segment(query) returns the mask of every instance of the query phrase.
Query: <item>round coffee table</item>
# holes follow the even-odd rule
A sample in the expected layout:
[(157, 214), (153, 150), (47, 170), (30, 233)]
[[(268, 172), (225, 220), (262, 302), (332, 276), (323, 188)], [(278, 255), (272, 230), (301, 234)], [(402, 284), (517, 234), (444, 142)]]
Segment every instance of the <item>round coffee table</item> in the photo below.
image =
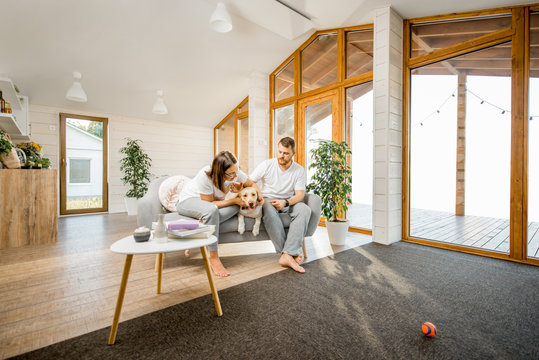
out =
[(124, 297), (132, 260), (134, 255), (147, 254), (157, 254), (157, 273), (157, 294), (161, 293), (161, 285), (163, 261), (163, 253), (180, 251), (197, 248), (200, 248), (204, 262), (205, 268), (218, 317), (223, 315), (210, 264), (206, 246), (216, 242), (217, 238), (212, 235), (207, 238), (192, 238), (170, 239), (162, 244), (151, 239), (146, 242), (135, 242), (132, 235), (121, 239), (112, 244), (110, 248), (113, 252), (126, 255), (122, 277), (114, 316), (110, 334), (108, 344), (114, 344)]

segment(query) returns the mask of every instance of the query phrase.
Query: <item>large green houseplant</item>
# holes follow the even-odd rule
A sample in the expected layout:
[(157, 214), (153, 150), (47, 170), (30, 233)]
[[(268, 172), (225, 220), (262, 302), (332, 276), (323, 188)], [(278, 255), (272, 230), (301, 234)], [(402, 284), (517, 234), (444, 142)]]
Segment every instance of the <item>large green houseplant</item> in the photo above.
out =
[(150, 157), (143, 150), (141, 146), (142, 141), (137, 139), (126, 138), (126, 145), (120, 149), (120, 152), (125, 155), (120, 161), (120, 169), (124, 174), (121, 179), (124, 185), (128, 185), (129, 187), (125, 198), (128, 215), (136, 215), (136, 200), (142, 197), (147, 191), (151, 173), (150, 174), (151, 161)]
[(348, 204), (352, 203), (351, 199), (352, 183), (352, 172), (351, 168), (348, 164), (347, 158), (351, 151), (345, 141), (341, 142), (321, 140), (319, 146), (311, 150), (311, 162), (308, 168), (315, 170), (307, 187), (307, 191), (311, 191), (320, 196), (322, 201), (322, 213), (326, 220), (326, 225), (331, 243), (335, 245), (343, 245), (345, 240), (349, 224), (349, 220), (345, 219), (348, 208)]

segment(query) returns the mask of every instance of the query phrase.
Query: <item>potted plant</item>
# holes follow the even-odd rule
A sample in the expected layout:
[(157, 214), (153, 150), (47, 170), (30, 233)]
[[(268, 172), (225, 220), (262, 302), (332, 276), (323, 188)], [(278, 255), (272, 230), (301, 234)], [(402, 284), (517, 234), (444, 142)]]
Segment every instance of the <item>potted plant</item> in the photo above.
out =
[(143, 141), (139, 140), (134, 140), (130, 138), (126, 138), (127, 141), (125, 146), (120, 149), (120, 152), (125, 155), (120, 161), (120, 169), (124, 175), (121, 179), (124, 185), (129, 185), (129, 189), (126, 193), (125, 199), (128, 215), (136, 215), (136, 205), (137, 199), (141, 198), (147, 191), (150, 178), (151, 159), (143, 150), (140, 145)]
[(351, 199), (352, 183), (352, 171), (347, 161), (347, 156), (352, 153), (346, 142), (340, 142), (321, 140), (319, 146), (311, 151), (311, 163), (308, 169), (316, 169), (307, 187), (307, 191), (311, 191), (320, 196), (322, 201), (322, 213), (325, 218), (326, 225), (330, 242), (334, 245), (344, 245), (349, 224), (349, 220), (345, 219), (348, 205), (352, 203)]

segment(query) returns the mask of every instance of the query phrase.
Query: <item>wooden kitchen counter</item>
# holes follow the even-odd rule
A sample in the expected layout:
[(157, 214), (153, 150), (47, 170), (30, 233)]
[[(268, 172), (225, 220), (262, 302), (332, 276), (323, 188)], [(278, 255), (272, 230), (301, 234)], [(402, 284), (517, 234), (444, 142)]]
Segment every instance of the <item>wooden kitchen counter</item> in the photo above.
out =
[(56, 169), (0, 169), (0, 249), (28, 245), (56, 243), (58, 239), (58, 174)]

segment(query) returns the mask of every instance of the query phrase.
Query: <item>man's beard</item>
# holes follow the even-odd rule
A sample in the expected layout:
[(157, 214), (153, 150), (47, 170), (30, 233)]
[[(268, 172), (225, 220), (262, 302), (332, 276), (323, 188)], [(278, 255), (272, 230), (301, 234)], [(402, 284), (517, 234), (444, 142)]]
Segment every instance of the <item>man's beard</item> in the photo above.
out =
[(279, 166), (280, 165), (281, 165), (285, 166), (291, 163), (292, 161), (292, 159), (291, 159), (288, 161), (287, 161), (284, 159), (278, 159)]

